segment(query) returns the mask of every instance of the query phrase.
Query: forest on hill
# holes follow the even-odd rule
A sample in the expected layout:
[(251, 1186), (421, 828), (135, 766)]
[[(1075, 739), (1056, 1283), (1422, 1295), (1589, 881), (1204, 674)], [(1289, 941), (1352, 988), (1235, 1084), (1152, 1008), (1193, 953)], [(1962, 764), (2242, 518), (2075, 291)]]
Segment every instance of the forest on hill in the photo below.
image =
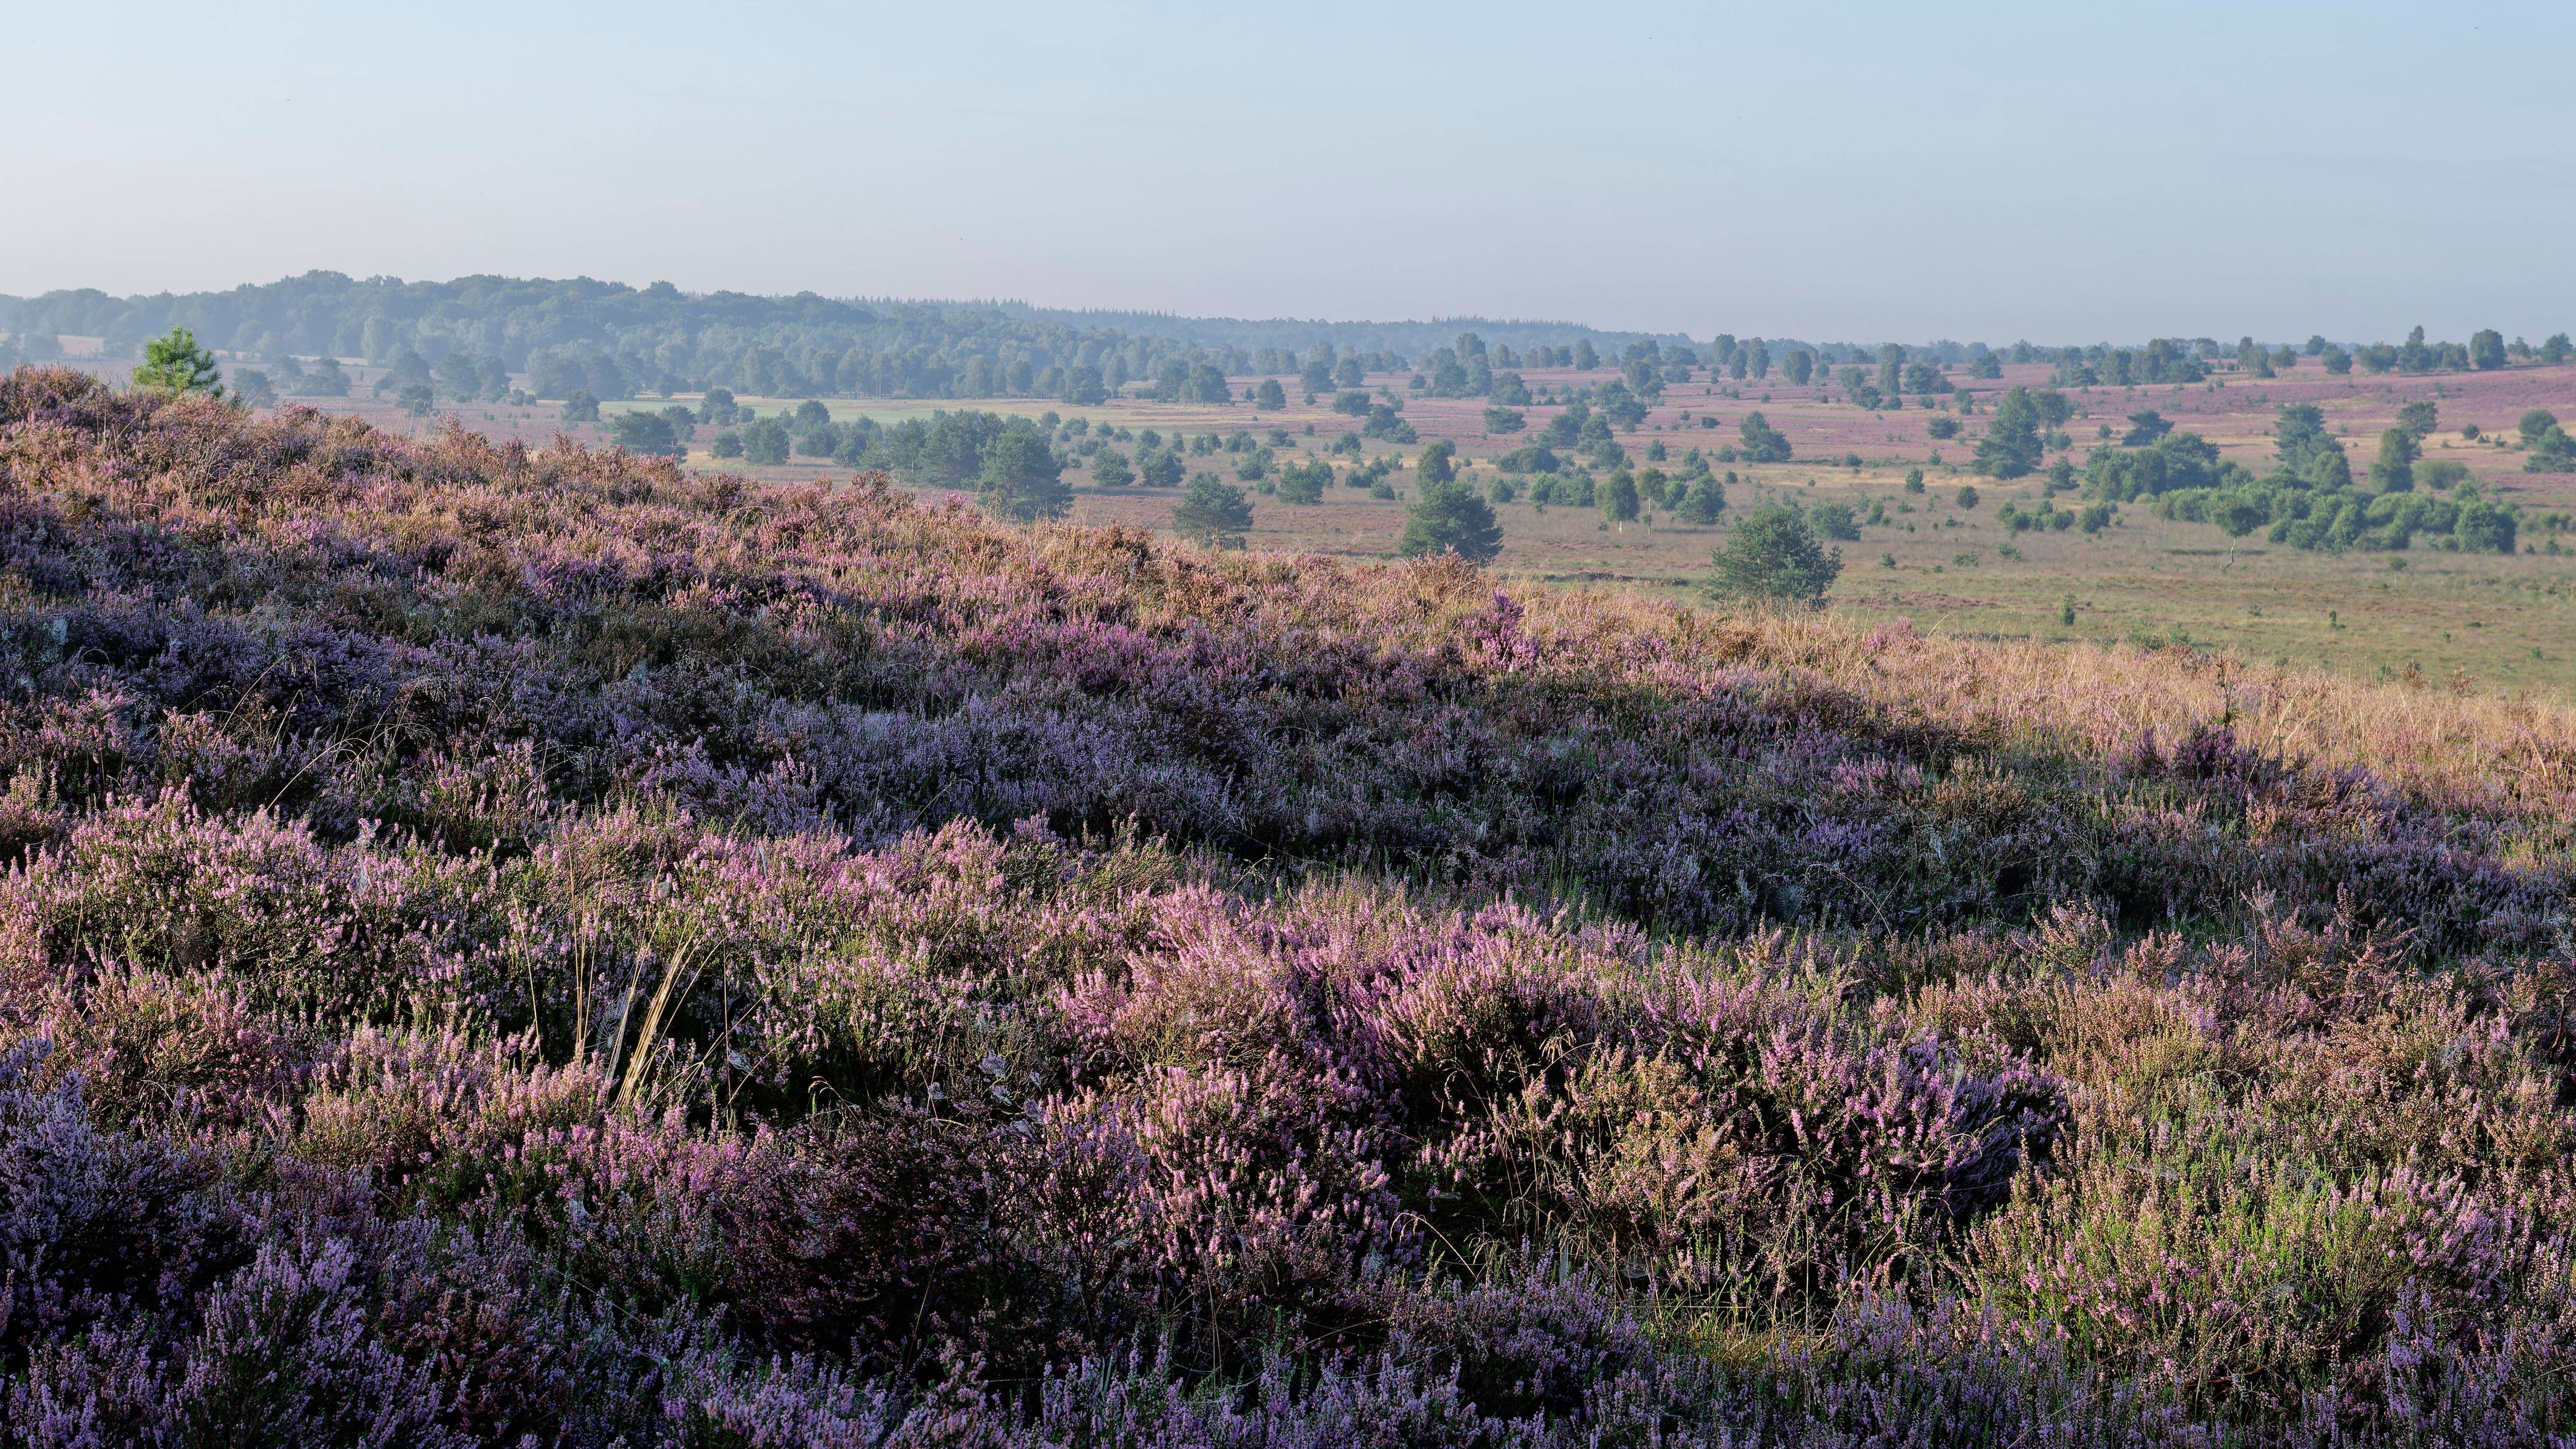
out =
[[(478, 276), (437, 283), (321, 272), (217, 292), (117, 297), (91, 289), (0, 299), (0, 331), (10, 334), (0, 361), (49, 359), (55, 337), (96, 338), (123, 353), (179, 325), (216, 350), (249, 362), (330, 357), (392, 367), (411, 356), (432, 367), (457, 354), (527, 378), (534, 395), (557, 399), (582, 390), (607, 400), (724, 388), (769, 397), (1056, 398), (1081, 404), (1140, 382), (1168, 394), (1196, 368), (1220, 377), (1295, 376), (1321, 364), (1320, 390), (1344, 357), (1366, 373), (1433, 369), (1468, 336), (1495, 353), (1497, 367), (1615, 367), (1643, 351), (1656, 365), (1761, 379), (1794, 356), (1820, 367), (1880, 368), (1892, 352), (1919, 368), (2051, 361), (2069, 384), (2198, 381), (2218, 359), (2268, 372), (2275, 347), (2202, 338), (2074, 346), (1833, 342), (1607, 331), (1573, 323), (1453, 319), (1400, 323), (1190, 318), (1151, 313), (1043, 309), (1016, 302), (941, 302), (683, 292), (664, 281), (638, 288), (619, 283)], [(2469, 368), (2469, 344), (2426, 344), (2419, 334), (2405, 346), (2310, 343), (2306, 354), (2376, 371)]]
[(1451, 550), (1397, 563), (1201, 548), (1126, 526), (1019, 525), (884, 482), (766, 481), (563, 439), (538, 448), (453, 426), (411, 437), (308, 407), (258, 414), (190, 387), (212, 364), (164, 350), (133, 390), (56, 366), (0, 379), (0, 849), (1, 1421), (18, 1444), (1346, 1446), (2551, 1443), (2576, 1430), (2576, 1035), (2570, 1028), (2576, 720), (2530, 703), (2256, 672), (2189, 650), (1977, 642), (1823, 616), (1507, 587)]

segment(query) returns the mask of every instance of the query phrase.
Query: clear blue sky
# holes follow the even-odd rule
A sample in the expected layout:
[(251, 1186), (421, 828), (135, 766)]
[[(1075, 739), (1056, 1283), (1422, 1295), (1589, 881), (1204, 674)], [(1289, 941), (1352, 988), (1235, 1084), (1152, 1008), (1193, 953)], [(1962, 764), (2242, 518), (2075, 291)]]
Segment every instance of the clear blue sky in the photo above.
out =
[(2158, 335), (2395, 337), (2419, 321), (2439, 336), (2576, 328), (2576, 5), (2124, 5), (1190, 4), (247, 4), (20, 6), (6, 27), (0, 291), (208, 289), (318, 268), (425, 278), (491, 271), (840, 295), (976, 297), (1252, 316), (1568, 318), (1607, 326), (1835, 338), (2096, 340)]

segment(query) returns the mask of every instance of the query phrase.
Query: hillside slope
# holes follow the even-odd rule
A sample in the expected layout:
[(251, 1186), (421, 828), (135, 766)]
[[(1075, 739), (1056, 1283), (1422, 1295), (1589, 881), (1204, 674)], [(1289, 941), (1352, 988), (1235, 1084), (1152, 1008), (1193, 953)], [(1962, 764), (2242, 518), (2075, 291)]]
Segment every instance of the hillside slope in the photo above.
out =
[(2569, 944), (2576, 724), (2529, 706), (2333, 684), (2186, 654), (2001, 647), (1496, 589), (1471, 567), (1201, 554), (1120, 530), (1014, 530), (880, 486), (766, 487), (597, 452), (404, 439), (302, 410), (263, 420), (30, 368), (0, 382), (0, 815), (7, 1054), (0, 1062), (0, 1362), (21, 1441), (517, 1444), (1948, 1442), (2324, 1438), (2503, 1443), (2576, 1430), (2560, 1364), (2576, 1340)]

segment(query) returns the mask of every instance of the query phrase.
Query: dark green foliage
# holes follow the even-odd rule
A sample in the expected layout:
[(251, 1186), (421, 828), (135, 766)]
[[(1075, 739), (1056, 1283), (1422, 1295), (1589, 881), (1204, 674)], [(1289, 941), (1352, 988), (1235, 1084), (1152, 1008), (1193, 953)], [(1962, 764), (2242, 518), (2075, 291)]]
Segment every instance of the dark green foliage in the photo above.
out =
[(1926, 428), (1928, 436), (1935, 440), (1945, 441), (1957, 437), (1961, 430), (1961, 425), (1956, 417), (1943, 413), (1937, 413), (1927, 420)]
[(2019, 385), (2005, 392), (1976, 449), (1974, 464), (1976, 472), (1999, 478), (2023, 477), (2036, 469), (2043, 457), (2039, 411), (2028, 388)]
[(1124, 454), (1113, 448), (1104, 447), (1091, 456), (1088, 464), (1093, 484), (1105, 488), (1124, 488), (1135, 481), (1137, 474)]
[(1253, 517), (1253, 510), (1242, 489), (1232, 487), (1211, 475), (1202, 475), (1194, 481), (1173, 515), (1173, 527), (1181, 537), (1205, 546), (1225, 548), (1243, 548)]
[(1410, 509), (1400, 551), (1408, 558), (1448, 551), (1479, 565), (1490, 561), (1502, 548), (1502, 533), (1489, 504), (1465, 481), (1423, 482)]
[(1792, 384), (1803, 387), (1809, 383), (1814, 371), (1814, 358), (1806, 349), (1793, 349), (1783, 361), (1784, 373)]
[(2322, 365), (2328, 374), (2336, 376), (2346, 376), (2353, 370), (2353, 355), (2338, 344), (2327, 343), (2319, 354)]
[(2402, 405), (2398, 410), (2396, 418), (2397, 426), (2409, 432), (2418, 443), (2436, 431), (2438, 424), (2438, 407), (2430, 399), (2417, 399)]
[(1797, 509), (1764, 504), (1737, 523), (1713, 558), (1715, 570), (1709, 590), (1720, 597), (1787, 605), (1816, 606), (1841, 572), (1839, 551), (1826, 552), (1806, 519)]
[(1263, 378), (1254, 390), (1253, 397), (1255, 407), (1260, 410), (1276, 410), (1284, 408), (1287, 402), (1285, 392), (1276, 378)]
[(1421, 481), (1427, 484), (1449, 482), (1455, 475), (1456, 444), (1446, 439), (1440, 439), (1425, 447), (1416, 464), (1417, 473)]
[(1495, 374), (1489, 399), (1499, 407), (1516, 408), (1529, 406), (1531, 396), (1521, 375), (1517, 372), (1506, 372)]
[(1497, 466), (1503, 473), (1512, 474), (1553, 473), (1560, 467), (1560, 459), (1546, 443), (1533, 443), (1505, 453), (1495, 460)]
[(633, 411), (617, 414), (612, 429), (612, 439), (616, 446), (638, 455), (674, 457), (685, 455), (685, 450), (670, 419), (658, 413)]
[(1962, 484), (1955, 494), (1956, 505), (1964, 509), (1975, 509), (1980, 505), (1981, 495), (1973, 485)]
[(2508, 555), (2514, 553), (2516, 537), (2516, 518), (2512, 512), (2481, 499), (2469, 498), (2459, 504), (2453, 527), (2454, 536), (2462, 549), (2471, 552), (2493, 552)]
[(1807, 509), (1807, 517), (1814, 530), (1823, 538), (1840, 541), (1857, 541), (1860, 536), (1860, 524), (1853, 508), (1845, 503), (1819, 503)]
[(1153, 488), (1168, 488), (1180, 486), (1186, 473), (1186, 466), (1180, 454), (1173, 449), (1156, 447), (1142, 450), (1136, 459), (1139, 479), (1143, 486)]
[(576, 423), (585, 422), (597, 422), (600, 417), (598, 397), (584, 390), (576, 390), (566, 399), (562, 414), (563, 421)]
[(1713, 475), (1704, 472), (1689, 482), (1687, 491), (1675, 507), (1676, 516), (1683, 522), (1702, 527), (1714, 525), (1727, 505), (1723, 484)]
[(2152, 444), (2172, 431), (2174, 424), (2154, 410), (2149, 409), (2127, 415), (2131, 426), (2121, 439), (2121, 446), (2132, 448), (2143, 447)]
[(994, 515), (1022, 521), (1063, 517), (1070, 507), (1071, 493), (1061, 480), (1062, 468), (1045, 438), (1025, 420), (1014, 420), (982, 450), (978, 500)]
[(1605, 521), (1615, 523), (1634, 521), (1640, 514), (1642, 501), (1637, 479), (1625, 467), (1613, 471), (1605, 478), (1598, 492), (1598, 505)]
[(789, 461), (792, 447), (792, 436), (781, 418), (757, 418), (741, 431), (745, 462), (759, 466), (775, 466)]
[(2194, 433), (2172, 431), (2149, 446), (2132, 451), (2098, 449), (2087, 462), (2085, 493), (2116, 503), (2184, 488), (2215, 486), (2221, 479), (2223, 466), (2216, 448)]
[(1790, 441), (1769, 423), (1761, 412), (1755, 411), (1747, 414), (1738, 426), (1739, 440), (1738, 451), (1746, 461), (1767, 463), (1786, 462), (1793, 456)]
[(1527, 425), (1526, 414), (1517, 408), (1505, 407), (1489, 407), (1484, 410), (1483, 418), (1485, 429), (1489, 434), (1511, 434), (1523, 431)]
[(2500, 333), (2493, 329), (2483, 329), (2474, 333), (2468, 345), (2472, 366), (2479, 370), (2497, 370), (2506, 366), (2506, 347)]
[(1593, 406), (1597, 414), (1622, 427), (1633, 428), (1643, 422), (1648, 410), (1645, 400), (1620, 380), (1614, 379), (1596, 388)]
[(2386, 429), (2381, 435), (2378, 456), (2370, 466), (2370, 480), (2374, 489), (2383, 492), (2408, 492), (2413, 488), (2412, 464), (2420, 457), (2417, 435), (2405, 426)]
[(1391, 405), (1377, 404), (1369, 407), (1362, 430), (1363, 436), (1401, 444), (1418, 442), (1418, 435), (1411, 425), (1400, 417)]
[(200, 345), (192, 332), (185, 327), (174, 327), (166, 334), (146, 344), (144, 361), (133, 370), (132, 381), (140, 388), (180, 395), (199, 393), (221, 396), (221, 371), (211, 351)]
[(1065, 403), (1076, 406), (1093, 406), (1105, 402), (1109, 395), (1100, 368), (1088, 365), (1076, 365), (1066, 370), (1058, 397)]
[(1335, 479), (1331, 465), (1319, 459), (1307, 463), (1287, 466), (1280, 469), (1276, 483), (1276, 495), (1284, 502), (1301, 505), (1318, 504)]

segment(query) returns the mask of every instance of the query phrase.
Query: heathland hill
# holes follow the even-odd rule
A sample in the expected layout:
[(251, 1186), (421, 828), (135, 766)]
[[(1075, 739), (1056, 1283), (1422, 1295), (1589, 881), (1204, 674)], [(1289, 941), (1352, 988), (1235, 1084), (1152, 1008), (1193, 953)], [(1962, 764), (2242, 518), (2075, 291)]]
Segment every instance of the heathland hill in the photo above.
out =
[(1723, 1443), (2530, 1441), (2569, 1429), (2576, 1330), (2576, 1060), (2567, 1011), (2576, 722), (2539, 706), (2334, 682), (2178, 649), (1986, 644), (1569, 592), (1510, 590), (1453, 557), (1401, 565), (1196, 550), (1134, 529), (1009, 525), (896, 488), (750, 482), (614, 452), (389, 434), (356, 419), (112, 391), (77, 372), (23, 368), (0, 384), (0, 838), (7, 848), (0, 1129), (8, 1422), (24, 1443), (133, 1442), (266, 1423), (281, 1442), (434, 1444)]

